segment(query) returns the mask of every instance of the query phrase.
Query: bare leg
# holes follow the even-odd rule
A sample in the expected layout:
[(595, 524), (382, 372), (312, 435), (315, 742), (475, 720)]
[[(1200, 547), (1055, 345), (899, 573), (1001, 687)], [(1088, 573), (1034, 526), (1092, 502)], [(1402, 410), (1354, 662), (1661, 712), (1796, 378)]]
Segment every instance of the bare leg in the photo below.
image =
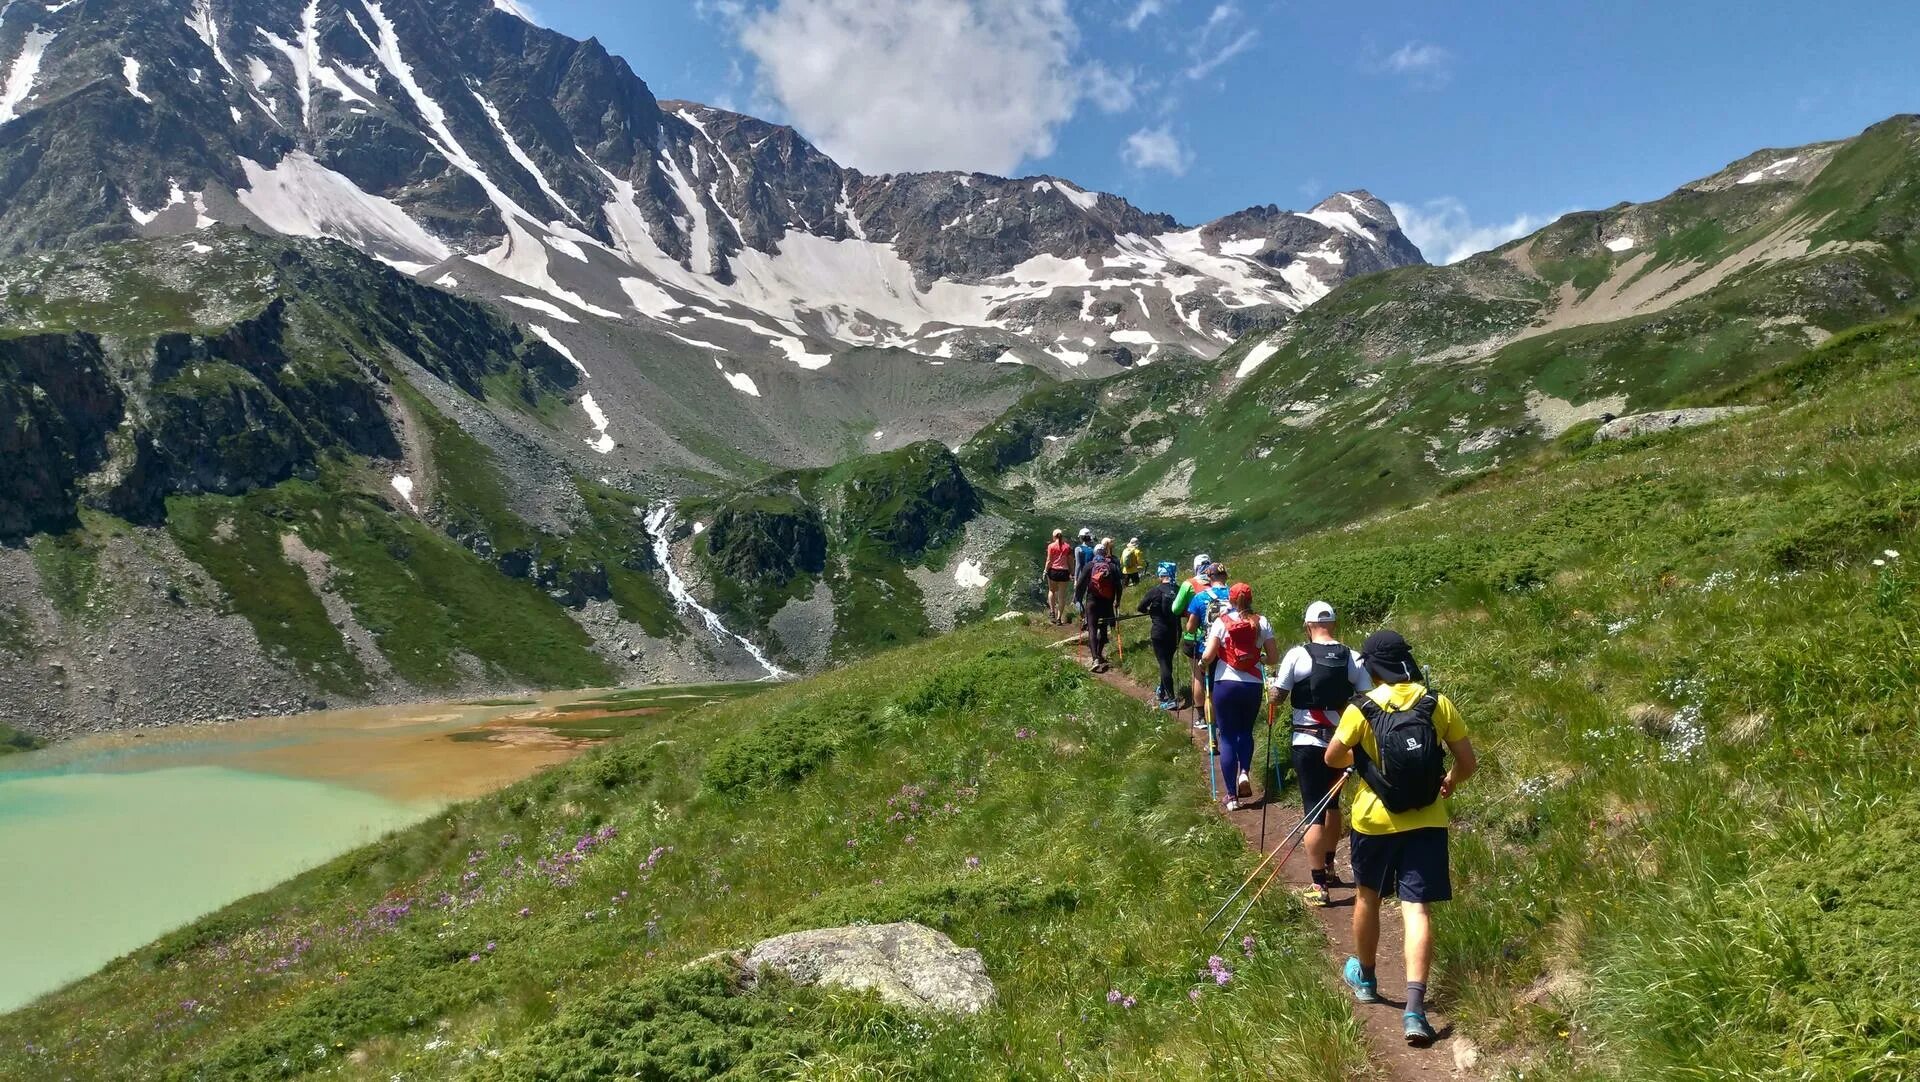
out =
[[(1355, 945), (1355, 955), (1366, 969), (1374, 968), (1378, 945), (1381, 897), (1377, 891), (1361, 886), (1356, 889), (1352, 927)], [(1411, 947), (1412, 937), (1409, 933), (1409, 951)]]
[(1322, 863), (1328, 848), (1322, 845), (1322, 839), (1327, 829), (1323, 820), (1308, 828), (1304, 842), (1311, 870), (1322, 870)]
[[(1414, 903), (1402, 901), (1401, 906), (1405, 931), (1405, 960), (1407, 981), (1423, 984), (1427, 982), (1430, 967), (1432, 944), (1430, 914), (1426, 903)], [(1375, 929), (1375, 943), (1377, 946), (1377, 914), (1376, 910)], [(1356, 928), (1359, 916), (1356, 912)]]

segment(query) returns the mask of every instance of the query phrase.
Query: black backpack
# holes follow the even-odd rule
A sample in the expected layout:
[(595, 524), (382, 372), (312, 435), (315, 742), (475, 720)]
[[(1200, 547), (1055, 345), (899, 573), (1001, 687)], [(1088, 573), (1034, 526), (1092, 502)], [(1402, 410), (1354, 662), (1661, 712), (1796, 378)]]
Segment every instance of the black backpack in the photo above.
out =
[(1369, 695), (1357, 695), (1352, 702), (1370, 724), (1380, 753), (1377, 765), (1362, 747), (1355, 748), (1355, 763), (1363, 779), (1389, 812), (1400, 813), (1425, 807), (1437, 802), (1446, 771), (1445, 754), (1432, 719), (1439, 703), (1433, 692), (1425, 692), (1405, 710), (1385, 711)]
[[(1291, 691), (1291, 707), (1297, 710), (1321, 710), (1331, 712), (1334, 717), (1354, 698), (1355, 690), (1349, 671), (1351, 652), (1348, 647), (1337, 643), (1320, 644), (1307, 643), (1304, 648), (1312, 664), (1307, 679), (1294, 685)], [(1304, 730), (1318, 732), (1330, 726), (1295, 726), (1296, 731)]]

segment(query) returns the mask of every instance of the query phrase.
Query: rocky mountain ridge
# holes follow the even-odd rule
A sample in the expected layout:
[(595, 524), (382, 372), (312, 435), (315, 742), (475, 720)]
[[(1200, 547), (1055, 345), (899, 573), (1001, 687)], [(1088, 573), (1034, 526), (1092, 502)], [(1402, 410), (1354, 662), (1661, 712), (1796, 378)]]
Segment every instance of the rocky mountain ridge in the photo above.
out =
[(1018, 359), (1060, 371), (1109, 371), (1176, 349), (1209, 357), (1249, 327), (1274, 326), (1351, 274), (1419, 260), (1384, 204), (1361, 192), (1338, 195), (1302, 215), (1260, 207), (1194, 229), (1052, 176), (1011, 179), (960, 173), (869, 175), (837, 165), (791, 129), (693, 103), (656, 100), (643, 81), (595, 41), (577, 42), (482, 0), (83, 0), (65, 5), (13, 0), (0, 16), (0, 61), (8, 88), (0, 138), (0, 251), (193, 231), (215, 220), (289, 234), (334, 236), (427, 281), (501, 301), (566, 341), (583, 321), (626, 325), (644, 337), (817, 370), (849, 347), (900, 348), (936, 358)]

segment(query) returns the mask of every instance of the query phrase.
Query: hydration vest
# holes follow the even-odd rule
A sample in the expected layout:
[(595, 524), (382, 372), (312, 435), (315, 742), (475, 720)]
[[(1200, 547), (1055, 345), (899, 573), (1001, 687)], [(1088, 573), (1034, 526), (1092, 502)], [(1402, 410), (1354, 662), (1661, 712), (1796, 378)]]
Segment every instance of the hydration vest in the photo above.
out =
[[(1354, 697), (1355, 691), (1349, 670), (1351, 650), (1340, 643), (1319, 644), (1309, 643), (1303, 646), (1312, 663), (1307, 679), (1295, 684), (1291, 691), (1290, 703), (1293, 709), (1323, 711), (1322, 717), (1337, 719), (1344, 708)], [(1293, 726), (1294, 730), (1322, 735), (1335, 727), (1335, 722), (1329, 721), (1323, 723)]]

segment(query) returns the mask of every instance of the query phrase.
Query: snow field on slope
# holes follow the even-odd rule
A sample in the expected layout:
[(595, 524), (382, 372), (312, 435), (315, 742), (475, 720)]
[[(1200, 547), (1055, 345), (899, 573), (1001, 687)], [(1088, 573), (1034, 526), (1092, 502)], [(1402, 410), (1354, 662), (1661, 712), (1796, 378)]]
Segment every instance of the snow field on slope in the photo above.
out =
[(37, 25), (23, 37), (21, 49), (9, 66), (4, 80), (0, 80), (0, 126), (20, 116), (19, 107), (32, 93), (46, 47), (55, 37), (56, 33), (43, 31)]
[(324, 167), (304, 151), (295, 150), (270, 169), (244, 157), (240, 159), (248, 186), (235, 194), (241, 205), (278, 233), (304, 237), (332, 236), (371, 252), (431, 264), (447, 259), (449, 252), (445, 245), (389, 200), (362, 190), (344, 175)]

